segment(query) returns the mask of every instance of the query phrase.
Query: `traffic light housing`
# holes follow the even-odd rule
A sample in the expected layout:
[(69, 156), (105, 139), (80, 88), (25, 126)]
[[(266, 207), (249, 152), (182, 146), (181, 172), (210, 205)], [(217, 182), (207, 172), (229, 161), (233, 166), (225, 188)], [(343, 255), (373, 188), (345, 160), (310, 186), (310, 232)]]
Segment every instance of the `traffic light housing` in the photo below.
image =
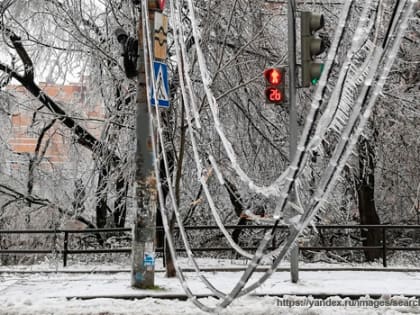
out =
[(315, 14), (305, 11), (301, 13), (301, 53), (302, 75), (302, 87), (309, 87), (311, 83), (316, 84), (320, 77), (324, 66), (323, 63), (314, 62), (314, 57), (322, 53), (326, 49), (325, 44), (322, 39), (316, 37), (312, 34), (324, 27), (324, 18), (322, 14)]
[(266, 84), (265, 94), (266, 102), (271, 103), (280, 104), (285, 101), (284, 84), (285, 86), (285, 73), (284, 69), (280, 68), (269, 68), (264, 70), (264, 76)]

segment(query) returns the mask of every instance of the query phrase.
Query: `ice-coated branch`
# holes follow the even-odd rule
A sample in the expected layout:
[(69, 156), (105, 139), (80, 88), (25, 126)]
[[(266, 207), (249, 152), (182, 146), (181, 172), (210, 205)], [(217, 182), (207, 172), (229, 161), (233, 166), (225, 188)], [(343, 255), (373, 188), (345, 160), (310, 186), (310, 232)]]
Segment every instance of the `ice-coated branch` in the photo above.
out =
[[(61, 121), (64, 125), (73, 131), (77, 138), (77, 142), (88, 149), (93, 152), (101, 148), (106, 150), (111, 157), (115, 164), (119, 161), (119, 157), (113, 152), (106, 149), (106, 145), (99, 140), (83, 127), (80, 125), (63, 110), (53, 99), (43, 92), (41, 88), (36, 84), (34, 80), (33, 63), (19, 37), (10, 29), (5, 29), (5, 32), (9, 37), (12, 42), (13, 46), (20, 57), (24, 65), (24, 74), (22, 75), (5, 65), (0, 63), (0, 69), (10, 75), (20, 83), (36, 98), (47, 108), (56, 115), (57, 119)], [(0, 30), (4, 29), (0, 23)]]

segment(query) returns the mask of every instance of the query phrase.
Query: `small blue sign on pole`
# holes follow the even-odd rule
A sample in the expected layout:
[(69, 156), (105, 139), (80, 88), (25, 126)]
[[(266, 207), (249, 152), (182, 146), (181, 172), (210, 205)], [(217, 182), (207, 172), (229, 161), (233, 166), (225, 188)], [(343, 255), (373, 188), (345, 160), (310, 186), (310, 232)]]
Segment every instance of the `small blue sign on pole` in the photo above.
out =
[(154, 92), (153, 85), (151, 85), (151, 91), (150, 95), (151, 99), (151, 105), (156, 106), (156, 102), (157, 106), (165, 108), (169, 108), (170, 105), (169, 94), (168, 68), (166, 64), (158, 61), (153, 61), (153, 77), (155, 84), (156, 90), (156, 94), (157, 102), (156, 101)]

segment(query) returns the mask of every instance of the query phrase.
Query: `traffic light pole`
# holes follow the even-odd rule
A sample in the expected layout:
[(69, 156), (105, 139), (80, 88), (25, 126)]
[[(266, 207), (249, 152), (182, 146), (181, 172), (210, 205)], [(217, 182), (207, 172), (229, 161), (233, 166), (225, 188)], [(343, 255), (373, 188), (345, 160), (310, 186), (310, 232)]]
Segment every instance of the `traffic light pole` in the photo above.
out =
[(156, 180), (153, 164), (154, 158), (151, 142), (151, 137), (150, 114), (148, 109), (147, 88), (146, 76), (145, 73), (146, 67), (151, 67), (147, 62), (145, 57), (147, 53), (144, 49), (143, 42), (143, 27), (141, 11), (139, 11), (140, 15), (138, 25), (138, 62), (137, 66), (138, 76), (136, 117), (136, 146), (135, 161), (136, 167), (135, 180), (136, 215), (133, 229), (132, 256), (131, 285), (137, 288), (145, 289), (154, 287), (155, 255), (155, 240), (156, 218), (157, 203)]
[[(297, 80), (296, 63), (296, 28), (295, 17), (296, 7), (295, 0), (288, 0), (288, 53), (289, 75), (289, 158), (291, 163), (295, 156), (297, 145), (298, 128), (297, 124), (296, 101), (296, 95), (297, 91), (296, 84)], [(294, 283), (298, 282), (299, 277), (298, 272), (298, 262), (299, 250), (297, 244), (295, 244), (290, 253), (290, 263), (291, 281)], [(291, 201), (295, 200), (295, 190), (293, 187)]]

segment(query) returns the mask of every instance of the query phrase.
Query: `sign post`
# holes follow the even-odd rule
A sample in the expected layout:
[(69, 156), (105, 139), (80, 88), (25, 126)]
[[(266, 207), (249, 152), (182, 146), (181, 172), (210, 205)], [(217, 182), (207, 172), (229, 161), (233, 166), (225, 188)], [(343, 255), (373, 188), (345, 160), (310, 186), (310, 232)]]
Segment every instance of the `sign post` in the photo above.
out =
[[(143, 289), (150, 289), (154, 287), (155, 275), (155, 245), (157, 201), (156, 178), (153, 165), (154, 161), (154, 153), (150, 145), (152, 135), (150, 121), (150, 114), (148, 106), (147, 86), (145, 70), (150, 65), (143, 47), (143, 29), (142, 17), (140, 17), (138, 25), (138, 47), (137, 70), (138, 76), (136, 122), (136, 153), (135, 157), (136, 169), (135, 175), (136, 215), (133, 230), (132, 255), (131, 286)], [(157, 93), (151, 93), (151, 95), (157, 94), (155, 102), (159, 106), (169, 106), (169, 98), (168, 73), (166, 65), (162, 63), (154, 63), (153, 79), (156, 83)], [(159, 0), (148, 0), (148, 7), (151, 25), (155, 25), (153, 16), (160, 13), (154, 10), (163, 10), (165, 1)], [(158, 36), (159, 46), (164, 47), (159, 50), (159, 54), (158, 58), (166, 59), (166, 44), (167, 20), (166, 21), (166, 29), (161, 21), (164, 37), (163, 39)], [(161, 32), (159, 27), (159, 36)], [(162, 41), (163, 45), (159, 45)]]
[[(296, 105), (296, 45), (295, 22), (295, 13), (296, 7), (295, 0), (288, 0), (288, 53), (289, 75), (289, 151), (290, 163), (292, 163), (296, 154), (298, 131)], [(299, 278), (299, 268), (298, 264), (299, 252), (298, 244), (295, 243), (290, 253), (290, 266), (291, 280), (293, 283), (297, 283)], [(295, 186), (293, 186), (292, 195), (288, 197), (293, 201), (296, 197), (296, 193)], [(291, 224), (291, 230), (296, 228)]]

